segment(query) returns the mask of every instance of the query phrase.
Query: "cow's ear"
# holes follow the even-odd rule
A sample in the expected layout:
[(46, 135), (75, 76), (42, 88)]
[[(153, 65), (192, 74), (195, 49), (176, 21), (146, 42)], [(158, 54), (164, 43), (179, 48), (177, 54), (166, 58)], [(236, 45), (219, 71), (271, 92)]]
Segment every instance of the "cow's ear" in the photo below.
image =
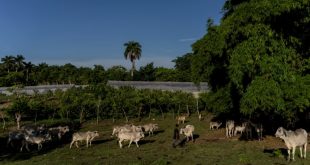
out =
[(283, 133), (286, 138), (287, 135), (287, 131), (286, 131), (282, 129)]

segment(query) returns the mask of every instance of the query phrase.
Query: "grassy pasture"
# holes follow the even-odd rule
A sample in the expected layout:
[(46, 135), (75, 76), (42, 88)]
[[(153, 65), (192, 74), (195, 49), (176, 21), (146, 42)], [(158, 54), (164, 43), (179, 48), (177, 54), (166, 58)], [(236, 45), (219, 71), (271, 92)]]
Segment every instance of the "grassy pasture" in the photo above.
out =
[[(9, 151), (5, 147), (7, 132), (2, 133), (0, 137), (1, 148), (0, 157), (0, 164), (20, 164), (24, 165), (43, 164), (59, 165), (66, 164), (84, 164), (139, 165), (163, 165), (167, 164), (188, 165), (267, 165), (310, 165), (310, 157), (304, 160), (298, 157), (300, 149), (296, 150), (295, 158), (296, 162), (287, 162), (285, 158), (287, 154), (284, 143), (279, 139), (272, 136), (266, 136), (263, 141), (247, 141), (239, 140), (237, 137), (229, 139), (225, 138), (225, 128), (213, 131), (209, 131), (209, 125), (210, 117), (202, 121), (198, 121), (197, 116), (193, 115), (186, 122), (183, 126), (186, 124), (193, 124), (195, 127), (195, 142), (189, 142), (180, 147), (172, 148), (172, 137), (174, 126), (176, 121), (169, 117), (165, 119), (158, 118), (152, 123), (158, 123), (160, 128), (154, 135), (150, 137), (146, 136), (143, 140), (139, 142), (141, 148), (137, 148), (134, 143), (127, 149), (128, 141), (121, 150), (117, 142), (111, 135), (113, 125), (123, 125), (124, 121), (118, 121), (114, 123), (110, 120), (101, 121), (98, 126), (95, 121), (88, 121), (81, 126), (80, 131), (95, 130), (99, 131), (100, 137), (95, 140), (90, 148), (86, 148), (85, 143), (81, 144), (79, 149), (75, 148), (69, 149), (69, 138), (65, 143), (43, 144), (43, 150), (37, 151), (36, 145), (31, 146), (32, 152), (18, 152)], [(151, 122), (145, 119), (140, 122), (136, 121), (131, 122), (137, 125)]]

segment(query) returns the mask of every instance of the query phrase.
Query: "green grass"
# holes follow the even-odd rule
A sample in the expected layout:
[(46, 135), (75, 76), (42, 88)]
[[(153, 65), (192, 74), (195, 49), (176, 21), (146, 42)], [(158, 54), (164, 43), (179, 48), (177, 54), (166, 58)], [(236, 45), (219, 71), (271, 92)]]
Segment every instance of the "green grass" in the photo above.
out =
[[(168, 164), (187, 165), (244, 165), (283, 165), (287, 164), (294, 165), (303, 165), (310, 164), (310, 157), (304, 160), (299, 158), (299, 150), (296, 149), (295, 162), (289, 162), (285, 161), (286, 153), (284, 142), (273, 137), (268, 137), (263, 141), (241, 141), (236, 138), (230, 139), (225, 139), (225, 131), (223, 128), (215, 131), (209, 131), (209, 120), (198, 121), (197, 116), (193, 116), (188, 119), (186, 124), (193, 124), (195, 128), (196, 141), (187, 143), (182, 147), (172, 148), (172, 135), (175, 121), (170, 117), (163, 120), (159, 118), (155, 121), (150, 121), (159, 124), (160, 128), (154, 136), (150, 137), (146, 136), (140, 143), (140, 148), (137, 148), (134, 143), (128, 149), (125, 142), (124, 148), (120, 149), (116, 140), (110, 137), (113, 125), (120, 125), (125, 123), (120, 121), (113, 123), (109, 120), (101, 121), (97, 127), (95, 121), (90, 121), (82, 125), (81, 131), (92, 130), (98, 130), (101, 136), (95, 140), (93, 144), (90, 148), (86, 148), (85, 144), (80, 145), (80, 149), (75, 148), (69, 149), (69, 143), (56, 146), (52, 146), (48, 144), (43, 144), (43, 148), (40, 152), (36, 151), (36, 146), (31, 147), (34, 149), (29, 153), (25, 151), (21, 153), (17, 152), (9, 154), (2, 153), (0, 160), (0, 164), (19, 164), (26, 165), (43, 164), (60, 165), (64, 164), (69, 165), (83, 164), (140, 165), (164, 165)], [(137, 125), (151, 122), (146, 119), (140, 122), (132, 122)], [(6, 141), (2, 136), (1, 141)]]

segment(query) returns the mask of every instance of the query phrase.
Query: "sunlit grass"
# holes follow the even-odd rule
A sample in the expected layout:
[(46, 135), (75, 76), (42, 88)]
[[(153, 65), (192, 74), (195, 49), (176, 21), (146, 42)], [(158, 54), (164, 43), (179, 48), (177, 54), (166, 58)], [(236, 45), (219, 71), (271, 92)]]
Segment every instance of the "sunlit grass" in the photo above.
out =
[[(71, 150), (68, 143), (56, 146), (49, 146), (44, 143), (42, 151), (36, 151), (36, 146), (33, 147), (33, 151), (29, 153), (25, 152), (1, 156), (1, 164), (24, 164), (22, 165), (45, 164), (57, 165), (66, 164), (118, 164), (122, 165), (126, 164), (135, 165), (165, 165), (163, 164), (194, 165), (199, 164), (203, 165), (208, 164), (215, 165), (249, 165), (288, 164), (285, 159), (286, 153), (284, 143), (279, 139), (272, 137), (268, 137), (263, 141), (241, 141), (237, 138), (225, 139), (225, 132), (223, 128), (219, 130), (211, 131), (209, 129), (208, 119), (199, 122), (197, 116), (191, 116), (183, 126), (186, 124), (193, 124), (195, 127), (195, 142), (187, 142), (183, 147), (172, 148), (172, 135), (175, 122), (171, 117), (164, 119), (158, 118), (154, 121), (150, 121), (145, 119), (140, 122), (132, 121), (135, 125), (152, 122), (159, 124), (160, 128), (155, 135), (150, 137), (146, 136), (143, 140), (139, 142), (141, 148), (137, 148), (134, 143), (127, 149), (127, 142), (121, 150), (117, 142), (111, 135), (113, 125), (120, 125), (125, 123), (121, 120), (114, 123), (110, 120), (101, 121), (98, 126), (94, 120), (83, 124), (80, 131), (93, 130), (98, 130), (101, 136), (95, 140), (93, 144), (90, 148), (86, 148), (84, 142), (79, 149), (73, 147)], [(303, 160), (298, 157), (299, 150), (296, 150), (296, 162), (290, 162), (289, 165), (310, 164), (309, 158)], [(5, 140), (3, 137), (1, 140)]]

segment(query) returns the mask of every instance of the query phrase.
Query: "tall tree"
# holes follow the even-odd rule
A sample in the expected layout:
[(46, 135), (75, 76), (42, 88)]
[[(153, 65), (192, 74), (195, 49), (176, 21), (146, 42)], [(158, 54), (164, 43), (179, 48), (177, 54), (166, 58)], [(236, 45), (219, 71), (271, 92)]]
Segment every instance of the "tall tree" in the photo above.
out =
[(31, 62), (24, 62), (24, 65), (26, 73), (26, 80), (27, 84), (29, 80), (29, 75), (31, 71), (34, 66)]
[(209, 24), (207, 34), (193, 45), (192, 75), (195, 82), (206, 81), (209, 83), (211, 90), (207, 97), (209, 109), (226, 113), (233, 115), (246, 115), (253, 118), (257, 118), (274, 117), (286, 123), (293, 124), (300, 120), (309, 113), (310, 100), (309, 89), (310, 89), (309, 82), (310, 78), (309, 73), (309, 56), (310, 48), (309, 43), (310, 33), (309, 29), (310, 25), (310, 0), (302, 0), (298, 1), (294, 0), (279, 1), (267, 0), (227, 0), (224, 8), (226, 12), (224, 17), (219, 25)]
[(8, 73), (9, 73), (12, 68), (14, 67), (15, 63), (15, 61), (14, 56), (10, 55), (8, 56), (3, 57), (5, 58), (1, 58), (2, 63), (3, 61), (4, 66), (6, 69)]
[(124, 53), (125, 59), (129, 59), (131, 61), (132, 65), (131, 71), (131, 75), (133, 78), (133, 74), (135, 69), (135, 60), (139, 59), (141, 56), (142, 51), (141, 46), (139, 42), (131, 41), (128, 42), (124, 44), (125, 48), (126, 46), (125, 51)]
[(17, 55), (15, 58), (15, 70), (16, 72), (22, 69), (23, 69), (24, 65), (24, 60), (26, 59), (22, 56), (24, 55)]

